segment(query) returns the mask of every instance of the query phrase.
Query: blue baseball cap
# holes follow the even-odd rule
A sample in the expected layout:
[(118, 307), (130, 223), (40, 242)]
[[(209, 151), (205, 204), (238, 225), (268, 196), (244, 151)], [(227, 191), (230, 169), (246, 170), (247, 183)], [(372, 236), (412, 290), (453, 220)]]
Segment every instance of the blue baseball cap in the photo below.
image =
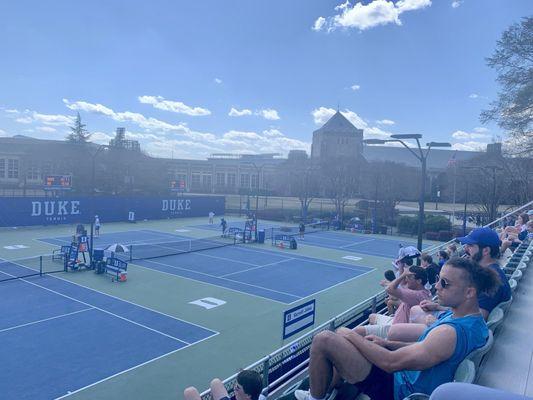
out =
[(472, 230), (467, 236), (455, 238), (462, 244), (477, 245), (493, 247), (499, 247), (501, 244), (501, 242), (498, 235), (493, 229), (486, 227), (482, 228), (477, 228)]

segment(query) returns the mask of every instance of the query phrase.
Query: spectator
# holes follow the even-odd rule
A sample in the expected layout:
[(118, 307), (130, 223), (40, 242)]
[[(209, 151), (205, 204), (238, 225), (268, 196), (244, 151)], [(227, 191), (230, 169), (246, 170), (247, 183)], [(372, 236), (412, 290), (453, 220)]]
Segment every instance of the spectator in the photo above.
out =
[[(403, 273), (388, 285), (387, 290), (388, 294), (400, 300), (400, 303), (394, 317), (380, 314), (370, 314), (368, 325), (356, 327), (354, 331), (364, 336), (372, 334), (386, 339), (390, 326), (397, 323), (405, 323), (409, 322), (409, 313), (412, 306), (417, 305), (423, 300), (431, 299), (431, 293), (424, 287), (427, 282), (427, 273), (422, 267), (412, 266), (408, 269), (405, 269)], [(405, 287), (399, 287), (404, 283)]]
[(517, 394), (472, 384), (457, 382), (447, 383), (438, 387), (431, 395), (430, 400), (446, 400), (450, 399), (459, 400), (482, 399), (501, 400), (532, 400), (533, 398)]
[(438, 265), (441, 267), (448, 261), (450, 257), (446, 250), (440, 250), (438, 253)]
[[(528, 238), (528, 230), (527, 226), (529, 222), (529, 218), (528, 214), (521, 214), (518, 218), (514, 230), (509, 230), (506, 234), (505, 232), (502, 240), (501, 253), (504, 255), (507, 249), (511, 249), (513, 252), (520, 244), (523, 241)], [(522, 225), (518, 225), (525, 220), (527, 222)], [(502, 238), (502, 235), (499, 236)]]
[(208, 215), (209, 219), (209, 223), (210, 225), (213, 224), (213, 221), (215, 214), (213, 211), (210, 211)]
[[(262, 388), (262, 380), (260, 375), (256, 371), (250, 370), (242, 370), (237, 376), (236, 382), (234, 386), (234, 394), (236, 400), (258, 400), (261, 394)], [(230, 397), (223, 383), (220, 379), (216, 378), (210, 384), (211, 393), (213, 400), (229, 400)], [(202, 400), (198, 391), (195, 387), (187, 387), (184, 392), (184, 400)]]
[[(395, 312), (397, 308), (400, 303), (399, 299), (389, 295), (386, 300), (387, 310), (389, 315), (393, 315)], [(396, 279), (396, 276), (393, 270), (387, 270), (384, 274), (385, 279), (384, 279), (380, 281), (380, 285), (384, 287), (388, 287), (389, 284)]]
[(305, 224), (302, 222), (300, 222), (299, 225), (298, 230), (299, 228), (299, 238), (303, 240), (304, 239), (305, 229)]
[[(499, 277), (498, 284), (494, 293), (490, 295), (484, 293), (480, 293), (478, 299), (479, 306), (484, 319), (486, 320), (493, 309), (502, 302), (508, 301), (511, 297), (511, 289), (504, 272), (500, 267), (498, 262), (500, 241), (496, 232), (489, 228), (476, 228), (464, 237), (457, 238), (464, 246), (467, 257), (485, 269), (494, 271)], [(430, 325), (439, 315), (448, 310), (435, 302), (427, 301), (422, 301), (419, 307), (415, 307), (411, 310), (411, 314), (417, 316), (416, 324), (412, 324), (409, 327), (404, 324), (393, 326), (389, 331), (388, 338), (392, 340), (413, 341), (423, 332), (426, 327), (424, 323)]]
[(440, 304), (452, 309), (439, 318), (438, 322), (427, 328), (417, 342), (412, 344), (393, 342), (373, 336), (363, 337), (348, 329), (342, 327), (338, 332), (324, 331), (314, 337), (311, 345), (309, 370), (310, 380), (310, 392), (295, 392), (297, 400), (321, 400), (325, 398), (328, 388), (334, 387), (341, 377), (354, 384), (364, 393), (371, 398), (384, 400), (401, 399), (415, 392), (429, 394), (441, 384), (452, 381), (457, 366), (471, 351), (484, 345), (488, 337), (488, 329), (480, 313), (477, 298), (480, 293), (493, 290), (497, 283), (497, 277), (492, 269), (483, 268), (467, 259), (454, 258), (443, 266), (437, 288)]
[(503, 241), (507, 239), (512, 241), (517, 238), (518, 234), (526, 229), (526, 225), (529, 219), (529, 215), (526, 213), (524, 213), (519, 215), (514, 225), (512, 226), (507, 226), (500, 235), (500, 239)]
[(430, 285), (434, 285), (436, 282), (441, 269), (441, 267), (433, 262), (432, 256), (426, 253), (422, 253), (421, 258), (421, 267), (425, 269), (427, 273), (427, 280)]
[(222, 232), (222, 236), (225, 236), (225, 234), (227, 227), (227, 221), (223, 218), (221, 218), (220, 227), (221, 225)]
[(95, 232), (95, 237), (99, 237), (101, 224), (98, 215), (95, 215), (94, 226)]
[(449, 258), (452, 258), (460, 255), (459, 254), (456, 244), (452, 243), (447, 247), (447, 251), (449, 256)]

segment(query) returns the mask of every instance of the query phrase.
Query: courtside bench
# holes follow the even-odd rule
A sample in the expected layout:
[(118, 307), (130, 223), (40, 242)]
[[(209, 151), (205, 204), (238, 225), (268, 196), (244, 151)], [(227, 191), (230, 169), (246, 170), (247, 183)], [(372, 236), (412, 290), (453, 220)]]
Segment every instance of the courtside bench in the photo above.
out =
[(68, 254), (70, 249), (70, 245), (63, 245), (59, 248), (61, 249), (54, 249), (52, 252), (52, 260), (58, 260), (62, 261), (66, 258)]

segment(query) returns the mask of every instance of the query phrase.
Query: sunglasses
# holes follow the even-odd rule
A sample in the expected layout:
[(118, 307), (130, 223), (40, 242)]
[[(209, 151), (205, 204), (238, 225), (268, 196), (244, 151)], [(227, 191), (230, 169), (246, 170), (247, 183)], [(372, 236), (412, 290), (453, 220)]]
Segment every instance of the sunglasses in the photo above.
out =
[(445, 289), (451, 285), (451, 284), (444, 279), (445, 278), (440, 278), (438, 282), (439, 282), (439, 283), (443, 290), (444, 289)]

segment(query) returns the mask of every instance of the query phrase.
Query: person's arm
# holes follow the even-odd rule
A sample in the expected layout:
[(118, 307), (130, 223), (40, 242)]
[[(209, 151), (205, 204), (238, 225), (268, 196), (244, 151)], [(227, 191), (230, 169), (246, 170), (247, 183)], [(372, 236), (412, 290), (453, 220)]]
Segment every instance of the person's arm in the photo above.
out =
[(402, 370), (426, 370), (446, 360), (452, 356), (455, 350), (456, 344), (456, 333), (453, 327), (446, 325), (442, 325), (431, 331), (423, 341), (391, 351), (367, 340), (355, 333), (345, 337), (348, 341), (354, 345), (367, 360), (381, 369), (390, 373)]
[(389, 284), (386, 290), (388, 294), (401, 299), (402, 291), (399, 287), (405, 280), (407, 276), (410, 272), (406, 269), (405, 271)]
[(439, 304), (434, 302), (430, 300), (422, 300), (419, 304), (423, 311), (427, 312), (434, 311), (447, 311), (450, 309), (445, 307), (444, 307)]
[(384, 347), (390, 350), (396, 350), (403, 347), (408, 346), (414, 343), (415, 342), (408, 342), (394, 341), (386, 339), (373, 335), (368, 335), (364, 337), (366, 339), (373, 342), (382, 347)]

